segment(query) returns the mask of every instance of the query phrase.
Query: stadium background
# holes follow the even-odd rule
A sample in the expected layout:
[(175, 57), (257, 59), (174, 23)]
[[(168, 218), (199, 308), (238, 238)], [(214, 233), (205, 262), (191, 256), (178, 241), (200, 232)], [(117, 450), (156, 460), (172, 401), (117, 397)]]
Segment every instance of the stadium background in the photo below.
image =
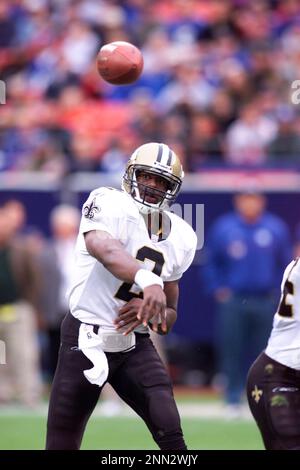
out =
[[(4, 200), (10, 197), (20, 198), (28, 210), (28, 225), (49, 237), (49, 213), (54, 206), (64, 201), (79, 206), (90, 189), (102, 185), (119, 186), (123, 166), (134, 147), (151, 140), (166, 142), (182, 157), (187, 175), (179, 203), (205, 204), (205, 234), (216, 217), (230, 209), (232, 192), (249, 182), (267, 193), (270, 208), (287, 222), (294, 237), (300, 220), (297, 210), (299, 198), (300, 114), (298, 106), (292, 103), (292, 82), (300, 77), (300, 2), (296, 0), (280, 1), (215, 1), (172, 0), (158, 1), (137, 0), (117, 1), (85, 0), (0, 0), (0, 79), (6, 83), (6, 103), (0, 106), (0, 197)], [(179, 319), (167, 343), (174, 381), (197, 392), (189, 403), (199, 407), (215, 401), (215, 391), (202, 399), (201, 390), (212, 384), (215, 371), (214, 350), (214, 309), (201, 274), (202, 252), (182, 281)], [(145, 61), (145, 69), (139, 81), (130, 86), (114, 87), (102, 82), (95, 69), (95, 56), (100, 46), (113, 40), (127, 40), (141, 47)], [(43, 417), (29, 415), (16, 408), (0, 408), (0, 422), (10, 431), (9, 438), (0, 437), (0, 448), (42, 448)], [(186, 431), (193, 448), (229, 448), (230, 444), (213, 438), (208, 443), (203, 440), (203, 429), (210, 428), (204, 415), (187, 422)], [(232, 439), (237, 448), (261, 448), (260, 440), (251, 421), (225, 424), (232, 434), (244, 436), (243, 426), (249, 427), (242, 442)], [(40, 419), (36, 440), (23, 440), (21, 429)], [(221, 424), (212, 420), (213, 434)], [(101, 437), (95, 438), (94, 448), (101, 446)], [(106, 444), (110, 449), (119, 444), (113, 440)], [(134, 444), (122, 442), (124, 449)], [(212, 419), (219, 419), (212, 411)], [(114, 420), (104, 426), (114, 425)]]

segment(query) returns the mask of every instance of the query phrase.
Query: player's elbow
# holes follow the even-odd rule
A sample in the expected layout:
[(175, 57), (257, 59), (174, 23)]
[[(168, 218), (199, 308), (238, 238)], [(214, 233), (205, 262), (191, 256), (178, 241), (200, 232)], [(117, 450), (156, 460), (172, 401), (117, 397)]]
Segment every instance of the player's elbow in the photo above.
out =
[(96, 233), (92, 234), (90, 232), (85, 235), (85, 241), (87, 250), (90, 255), (94, 257), (104, 265), (108, 265), (112, 264), (118, 255), (117, 253), (120, 247), (116, 246), (116, 241), (110, 238), (98, 237)]

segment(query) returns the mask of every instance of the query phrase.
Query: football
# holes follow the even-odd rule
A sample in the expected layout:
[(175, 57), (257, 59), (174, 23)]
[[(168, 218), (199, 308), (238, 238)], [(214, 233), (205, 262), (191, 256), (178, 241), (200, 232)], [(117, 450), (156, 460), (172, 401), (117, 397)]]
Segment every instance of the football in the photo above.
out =
[(97, 56), (97, 66), (100, 76), (106, 81), (115, 85), (126, 85), (135, 82), (140, 76), (143, 69), (143, 57), (141, 52), (137, 47), (130, 43), (123, 41), (116, 41), (102, 46)]

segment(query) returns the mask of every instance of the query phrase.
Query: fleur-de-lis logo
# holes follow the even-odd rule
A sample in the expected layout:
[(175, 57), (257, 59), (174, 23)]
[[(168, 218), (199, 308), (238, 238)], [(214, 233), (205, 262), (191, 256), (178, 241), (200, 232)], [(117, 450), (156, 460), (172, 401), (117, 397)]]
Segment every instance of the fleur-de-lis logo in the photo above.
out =
[(259, 402), (262, 395), (263, 395), (263, 391), (259, 389), (258, 388), (256, 384), (254, 388), (251, 393), (251, 394), (255, 402), (257, 403)]
[(96, 206), (95, 202), (96, 198), (94, 198), (91, 203), (90, 205), (86, 205), (83, 210), (83, 213), (85, 217), (90, 219), (94, 218), (95, 214), (99, 212), (100, 212), (100, 208), (97, 206)]

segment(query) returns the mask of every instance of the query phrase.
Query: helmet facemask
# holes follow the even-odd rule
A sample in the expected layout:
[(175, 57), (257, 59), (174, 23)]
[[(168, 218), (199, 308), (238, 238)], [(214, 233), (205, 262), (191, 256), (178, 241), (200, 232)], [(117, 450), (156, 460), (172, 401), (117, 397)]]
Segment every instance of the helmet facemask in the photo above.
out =
[[(178, 177), (172, 175), (167, 171), (159, 169), (160, 170), (144, 165), (130, 165), (124, 175), (123, 180), (126, 185), (130, 187), (130, 194), (138, 206), (140, 213), (147, 214), (156, 211), (162, 211), (167, 209), (171, 203), (173, 203), (177, 196), (181, 186), (182, 182)], [(147, 174), (157, 175), (165, 180), (167, 184), (167, 189), (164, 191), (140, 182), (138, 182), (138, 177), (140, 172), (143, 172)], [(147, 202), (147, 197), (157, 198), (157, 202)]]

